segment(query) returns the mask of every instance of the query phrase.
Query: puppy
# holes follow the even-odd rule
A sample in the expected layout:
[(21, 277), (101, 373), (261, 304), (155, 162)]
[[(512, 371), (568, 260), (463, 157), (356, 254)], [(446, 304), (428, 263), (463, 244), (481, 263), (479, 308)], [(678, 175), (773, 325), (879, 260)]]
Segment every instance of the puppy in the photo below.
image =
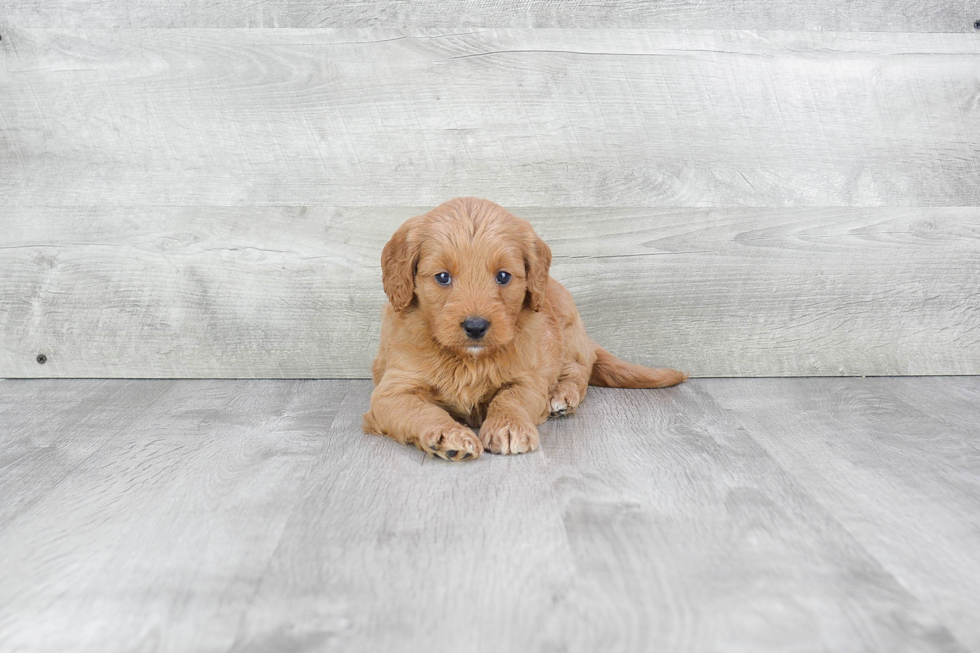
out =
[(363, 424), (364, 432), (387, 436), (452, 461), (478, 458), (484, 450), (507, 455), (534, 451), (540, 446), (537, 426), (549, 417), (571, 413), (584, 399), (588, 385), (627, 388), (660, 388), (683, 382), (687, 374), (670, 369), (652, 369), (622, 362), (589, 339), (569, 291), (548, 275), (552, 252), (527, 223), (491, 201), (460, 197), (405, 222), (385, 246), (381, 257), (383, 286), (390, 302), (384, 306), (379, 351), (372, 369), (375, 386)]

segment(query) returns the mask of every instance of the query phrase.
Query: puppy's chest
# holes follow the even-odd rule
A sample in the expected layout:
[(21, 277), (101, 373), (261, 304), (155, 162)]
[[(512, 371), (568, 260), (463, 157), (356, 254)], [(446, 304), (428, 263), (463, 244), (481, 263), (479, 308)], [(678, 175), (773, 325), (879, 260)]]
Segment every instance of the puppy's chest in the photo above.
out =
[(506, 380), (479, 374), (479, 371), (464, 370), (462, 374), (447, 375), (435, 388), (435, 400), (455, 417), (464, 421), (472, 426), (478, 426), (485, 419), (488, 406), (500, 390), (509, 384)]

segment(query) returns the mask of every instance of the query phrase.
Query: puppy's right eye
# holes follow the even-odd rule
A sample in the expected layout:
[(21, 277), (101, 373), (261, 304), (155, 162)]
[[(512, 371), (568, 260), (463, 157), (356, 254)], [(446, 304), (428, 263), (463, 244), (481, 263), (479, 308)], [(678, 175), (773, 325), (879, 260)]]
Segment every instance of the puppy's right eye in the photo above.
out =
[(441, 272), (436, 274), (434, 278), (440, 285), (446, 286), (450, 284), (452, 280), (450, 275), (446, 272)]

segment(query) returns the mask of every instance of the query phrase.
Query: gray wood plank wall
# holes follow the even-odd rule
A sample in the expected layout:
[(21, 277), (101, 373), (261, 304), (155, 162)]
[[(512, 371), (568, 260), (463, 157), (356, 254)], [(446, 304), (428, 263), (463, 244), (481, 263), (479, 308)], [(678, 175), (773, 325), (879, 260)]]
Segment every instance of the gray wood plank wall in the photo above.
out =
[(773, 2), (769, 0), (609, 0), (586, 2), (563, 0), (377, 0), (368, 3), (361, 0), (285, 0), (258, 2), (203, 0), (101, 0), (83, 3), (76, 0), (5, 0), (0, 5), (0, 21), (24, 27), (107, 27), (137, 28), (214, 27), (233, 28), (384, 27), (407, 28), (510, 27), (708, 29), (903, 32), (970, 32), (979, 15), (975, 0), (822, 0), (818, 2)]
[[(212, 3), (1, 3), (0, 22), (0, 376), (247, 377), (365, 377), (377, 343), (381, 246), (401, 221), (456, 195), (491, 198), (532, 221), (555, 250), (554, 276), (571, 288), (594, 337), (622, 356), (647, 364), (678, 366), (700, 376), (980, 374), (980, 34), (973, 30), (970, 3), (819, 3), (766, 10), (761, 3), (494, 3), (453, 3), (445, 15), (431, 3)], [(275, 25), (301, 29), (224, 29)]]
[[(790, 375), (977, 373), (980, 342), (975, 296), (980, 270), (980, 208), (603, 209), (528, 209), (517, 211), (532, 221), (554, 249), (553, 274), (575, 294), (588, 327), (610, 350), (650, 364), (674, 364), (702, 375)], [(18, 376), (176, 376), (269, 377), (365, 376), (375, 351), (379, 311), (383, 302), (377, 253), (401, 220), (423, 209), (296, 207), (169, 207), (91, 208), (36, 207), (19, 209), (20, 220), (8, 227), (3, 280), (5, 332), (0, 367)], [(39, 352), (49, 359), (42, 367), (34, 361)]]

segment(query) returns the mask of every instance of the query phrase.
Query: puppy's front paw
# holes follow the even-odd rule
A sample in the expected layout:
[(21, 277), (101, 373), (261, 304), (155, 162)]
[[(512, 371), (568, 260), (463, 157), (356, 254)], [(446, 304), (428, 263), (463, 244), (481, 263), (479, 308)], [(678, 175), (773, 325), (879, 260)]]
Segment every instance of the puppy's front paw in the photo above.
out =
[(535, 425), (528, 421), (510, 416), (489, 417), (483, 424), (480, 430), (480, 437), (486, 450), (500, 454), (516, 454), (530, 452), (538, 449), (540, 440), (538, 431)]
[(484, 448), (480, 440), (470, 428), (458, 424), (451, 427), (436, 427), (423, 431), (415, 442), (416, 446), (421, 450), (447, 460), (454, 461), (459, 461), (479, 458)]
[(563, 382), (558, 384), (552, 392), (549, 401), (549, 417), (563, 416), (572, 413), (582, 401), (583, 398), (575, 384)]

